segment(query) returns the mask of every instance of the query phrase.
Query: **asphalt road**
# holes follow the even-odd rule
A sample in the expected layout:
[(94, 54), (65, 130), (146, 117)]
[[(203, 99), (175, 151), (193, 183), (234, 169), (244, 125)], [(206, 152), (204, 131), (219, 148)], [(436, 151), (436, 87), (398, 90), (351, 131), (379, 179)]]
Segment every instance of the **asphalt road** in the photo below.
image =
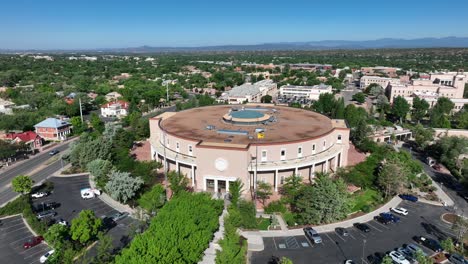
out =
[(456, 211), (456, 213), (468, 217), (468, 202), (461, 196), (457, 193), (460, 191), (467, 193), (467, 191), (463, 189), (463, 185), (454, 177), (452, 175), (439, 172), (431, 168), (426, 162), (426, 156), (423, 154), (409, 149), (408, 145), (404, 144), (402, 148), (411, 153), (414, 159), (418, 160), (421, 164), (425, 172), (435, 181), (439, 183), (444, 192), (454, 201), (455, 205), (452, 209)]
[[(378, 252), (385, 253), (403, 245), (404, 244), (415, 243), (412, 239), (413, 236), (422, 235), (437, 239), (443, 239), (447, 236), (455, 236), (450, 229), (450, 225), (445, 223), (439, 219), (442, 214), (447, 212), (446, 208), (420, 203), (413, 203), (404, 201), (399, 205), (409, 210), (409, 216), (400, 216), (402, 222), (395, 224), (384, 225), (374, 220), (367, 223), (371, 230), (369, 233), (364, 233), (354, 228), (348, 228), (349, 236), (343, 237), (334, 232), (324, 233), (320, 234), (323, 241), (321, 244), (314, 244), (304, 236), (268, 238), (264, 238), (265, 250), (260, 252), (253, 252), (251, 260), (252, 264), (261, 264), (268, 263), (272, 256), (281, 257), (288, 257), (296, 264), (304, 263), (331, 264), (342, 264), (347, 259), (351, 259), (358, 263), (364, 263), (368, 264), (367, 257)], [(420, 246), (426, 253), (430, 254), (434, 253), (430, 249)]]
[(0, 227), (0, 258), (2, 259), (1, 263), (21, 263), (32, 264), (39, 263), (39, 258), (49, 250), (50, 250), (46, 244), (42, 243), (31, 248), (27, 249), (23, 249), (23, 244), (34, 236), (25, 225), (20, 215), (12, 217), (1, 220), (2, 224)]
[[(0, 174), (0, 205), (4, 204), (19, 195), (13, 191), (11, 187), (11, 183), (12, 179), (18, 175), (26, 175), (37, 167), (44, 163), (50, 159), (55, 158), (57, 160), (49, 164), (41, 170), (29, 176), (35, 181), (33, 182), (38, 183), (44, 180), (54, 172), (60, 169), (62, 165), (60, 158), (61, 152), (65, 151), (69, 147), (70, 142), (68, 142), (56, 148), (52, 148), (44, 153), (42, 153), (37, 155), (33, 158), (29, 159), (18, 165), (5, 171)], [(55, 157), (52, 157), (48, 154), (51, 149), (56, 149), (60, 151)], [(64, 160), (63, 165), (66, 164)]]

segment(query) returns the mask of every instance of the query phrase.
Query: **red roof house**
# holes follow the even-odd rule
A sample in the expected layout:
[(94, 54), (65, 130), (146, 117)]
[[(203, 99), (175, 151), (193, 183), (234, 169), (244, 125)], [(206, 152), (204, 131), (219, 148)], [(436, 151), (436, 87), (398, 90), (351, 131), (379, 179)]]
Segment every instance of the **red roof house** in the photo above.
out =
[(13, 132), (5, 134), (5, 139), (11, 141), (18, 143), (23, 142), (27, 145), (29, 145), (31, 149), (39, 149), (42, 145), (43, 140), (39, 135), (32, 131), (25, 131), (27, 132), (17, 133)]

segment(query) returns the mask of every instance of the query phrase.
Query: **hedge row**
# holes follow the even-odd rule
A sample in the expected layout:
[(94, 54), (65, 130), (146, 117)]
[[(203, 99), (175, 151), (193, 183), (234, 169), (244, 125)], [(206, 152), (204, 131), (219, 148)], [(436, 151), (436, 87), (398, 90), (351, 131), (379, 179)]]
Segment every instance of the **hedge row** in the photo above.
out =
[(212, 200), (208, 194), (200, 193), (182, 193), (166, 204), (152, 221), (150, 227), (142, 234), (137, 236), (131, 243), (130, 247), (123, 250), (120, 256), (116, 256), (115, 264), (148, 263), (196, 263), (201, 260), (203, 252), (208, 246), (213, 237), (214, 232), (218, 229), (219, 225), (218, 219), (223, 209), (223, 201), (216, 200)]
[(5, 216), (18, 214), (22, 213), (24, 218), (25, 218), (29, 225), (36, 233), (40, 234), (44, 234), (47, 229), (47, 224), (37, 219), (36, 214), (32, 210), (31, 204), (28, 195), (22, 195), (10, 202), (0, 209), (0, 216)]

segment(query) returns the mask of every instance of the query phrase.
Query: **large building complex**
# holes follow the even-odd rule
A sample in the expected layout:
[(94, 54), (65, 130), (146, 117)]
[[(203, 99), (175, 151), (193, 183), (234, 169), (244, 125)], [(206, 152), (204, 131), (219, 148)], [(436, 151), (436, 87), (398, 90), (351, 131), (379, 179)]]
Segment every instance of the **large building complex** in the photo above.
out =
[(266, 95), (275, 96), (277, 93), (277, 84), (270, 80), (263, 80), (252, 84), (251, 83), (247, 83), (237, 86), (233, 88), (227, 92), (223, 93), (219, 100), (227, 101), (230, 104), (241, 104), (247, 102), (261, 102), (261, 98)]
[(385, 88), (390, 84), (400, 84), (403, 82), (398, 78), (393, 78), (374, 76), (362, 76), (360, 80), (360, 88), (362, 89), (366, 89), (369, 85), (373, 84), (377, 84), (384, 88)]
[(375, 67), (363, 67), (361, 68), (361, 72), (365, 75), (373, 75), (382, 74), (392, 78), (397, 77), (397, 72), (401, 70), (400, 68), (391, 67), (377, 66)]
[(320, 95), (320, 94), (327, 93), (332, 93), (332, 87), (331, 85), (319, 84), (321, 85), (307, 86), (285, 85), (281, 86), (280, 89), (280, 95), (290, 97), (302, 97), (307, 98), (313, 100), (318, 100)]
[(316, 172), (334, 172), (339, 167), (346, 166), (349, 146), (349, 129), (343, 120), (332, 120), (318, 113), (301, 109), (268, 105), (254, 105), (234, 106), (226, 105), (197, 108), (179, 112), (166, 112), (150, 120), (150, 138), (152, 158), (162, 162), (166, 169), (179, 171), (188, 177), (194, 190), (223, 194), (229, 191), (229, 184), (238, 179), (245, 185), (244, 196), (254, 191), (258, 182), (269, 182), (276, 193), (282, 185), (285, 178), (293, 174), (300, 175), (304, 181), (313, 181)]
[(435, 73), (431, 73), (428, 78), (413, 79), (408, 83), (392, 83), (388, 85), (387, 90), (389, 94), (389, 97), (391, 104), (397, 96), (402, 96), (411, 104), (414, 97), (418, 97), (424, 99), (429, 103), (431, 107), (435, 105), (439, 97), (447, 97), (455, 104), (454, 111), (458, 111), (463, 108), (464, 104), (468, 104), (468, 99), (463, 98), (464, 89), (465, 85), (468, 81), (468, 76), (462, 71), (458, 72)]

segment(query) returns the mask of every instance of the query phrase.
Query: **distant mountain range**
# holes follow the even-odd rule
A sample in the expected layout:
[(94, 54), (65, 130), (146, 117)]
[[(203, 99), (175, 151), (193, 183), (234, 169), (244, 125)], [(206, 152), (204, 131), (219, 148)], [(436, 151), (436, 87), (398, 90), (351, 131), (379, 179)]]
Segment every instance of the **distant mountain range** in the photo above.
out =
[(249, 45), (227, 45), (211, 46), (189, 47), (157, 47), (145, 46), (129, 48), (107, 48), (101, 49), (65, 50), (10, 50), (0, 49), (0, 53), (23, 52), (46, 52), (57, 53), (80, 52), (101, 52), (124, 53), (153, 53), (176, 52), (204, 52), (213, 51), (217, 52), (236, 51), (267, 51), (290, 50), (321, 50), (344, 49), (369, 49), (392, 48), (468, 48), (468, 37), (446, 37), (442, 38), (432, 38), (404, 39), (388, 38), (373, 40), (360, 41), (338, 40), (309, 41), (307, 42), (287, 42), (269, 43)]

